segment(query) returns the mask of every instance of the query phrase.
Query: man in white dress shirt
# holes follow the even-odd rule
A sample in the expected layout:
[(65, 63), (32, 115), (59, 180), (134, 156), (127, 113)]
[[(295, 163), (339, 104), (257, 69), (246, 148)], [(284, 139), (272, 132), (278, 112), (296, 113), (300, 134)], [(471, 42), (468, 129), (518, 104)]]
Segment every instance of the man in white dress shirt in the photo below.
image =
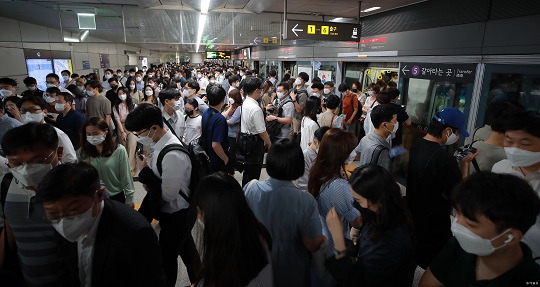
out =
[(171, 132), (180, 139), (183, 137), (185, 128), (185, 117), (182, 111), (183, 105), (180, 99), (180, 95), (178, 91), (174, 89), (165, 89), (159, 92), (159, 99), (163, 106), (163, 112), (162, 110), (163, 118), (164, 122)]

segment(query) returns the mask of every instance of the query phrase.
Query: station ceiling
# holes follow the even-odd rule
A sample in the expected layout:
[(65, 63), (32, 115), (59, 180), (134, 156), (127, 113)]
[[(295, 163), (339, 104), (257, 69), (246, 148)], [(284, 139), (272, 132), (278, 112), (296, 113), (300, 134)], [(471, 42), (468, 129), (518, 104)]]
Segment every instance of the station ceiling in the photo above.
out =
[[(143, 48), (159, 51), (178, 52), (194, 52), (195, 46), (201, 0), (75, 0), (62, 2), (47, 0), (14, 1), (0, 0), (0, 16), (74, 33), (80, 33), (76, 13), (92, 13), (96, 15), (96, 30), (90, 30), (90, 37), (118, 43), (126, 43)], [(283, 20), (284, 0), (211, 0), (206, 25), (200, 50), (231, 50), (241, 47), (254, 45), (263, 38), (280, 38)], [(287, 0), (287, 19), (348, 22), (357, 23), (359, 1), (353, 0)], [(427, 0), (364, 0), (361, 10), (377, 6), (382, 8), (371, 12), (360, 13), (363, 17), (422, 2)]]

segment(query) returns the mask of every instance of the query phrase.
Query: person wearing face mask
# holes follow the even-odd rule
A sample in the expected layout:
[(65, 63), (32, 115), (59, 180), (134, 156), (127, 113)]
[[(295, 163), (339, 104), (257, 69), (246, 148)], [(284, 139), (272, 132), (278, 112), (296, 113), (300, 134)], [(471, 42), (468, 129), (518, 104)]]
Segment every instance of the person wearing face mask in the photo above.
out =
[(114, 76), (114, 71), (111, 69), (106, 69), (102, 81), (102, 85), (105, 90), (108, 91), (112, 88), (109, 82), (109, 80), (113, 78)]
[(109, 127), (104, 120), (94, 117), (86, 121), (80, 132), (82, 143), (81, 148), (77, 150), (77, 157), (79, 161), (88, 162), (96, 168), (99, 174), (100, 180), (104, 183), (107, 195), (111, 199), (128, 205), (133, 208), (134, 204), (133, 198), (135, 190), (127, 152), (124, 146), (119, 144), (113, 138), (112, 133), (109, 132)]
[(60, 84), (61, 87), (67, 88), (67, 87), (71, 82), (71, 72), (68, 70), (64, 70), (60, 72), (62, 77)]
[[(46, 103), (41, 97), (31, 96), (27, 96), (18, 103), (18, 107), (20, 111), (22, 119), (25, 124), (33, 122), (43, 124), (45, 123), (44, 119), (47, 113), (46, 107)], [(68, 135), (58, 128), (54, 127), (59, 141), (60, 160), (64, 163), (69, 162), (76, 162), (77, 160), (75, 150), (71, 141)]]
[(374, 131), (362, 138), (355, 150), (357, 155), (360, 157), (360, 166), (371, 163), (380, 165), (389, 171), (391, 171), (390, 152), (391, 146), (387, 139), (396, 133), (398, 126), (397, 115), (394, 107), (388, 104), (376, 106), (371, 112), (370, 120), (375, 127)]
[(67, 134), (73, 145), (75, 150), (80, 147), (80, 131), (85, 122), (85, 118), (77, 111), (72, 108), (73, 100), (74, 102), (73, 96), (67, 93), (62, 93), (62, 92), (58, 95), (55, 107), (56, 110), (59, 114), (54, 125), (57, 129), (58, 128)]
[[(85, 116), (86, 110), (86, 105), (87, 99), (85, 96), (84, 90), (81, 91), (81, 90), (78, 86), (71, 84), (73, 85), (69, 85), (67, 89), (72, 92), (72, 93), (74, 97), (74, 101), (72, 107), (72, 109), (77, 110), (81, 115)], [(84, 85), (83, 88), (84, 89)]]
[(145, 86), (145, 84), (143, 80), (143, 73), (140, 71), (136, 72), (136, 73), (134, 78), (136, 82), (136, 86), (137, 90), (143, 91)]
[(360, 210), (362, 218), (362, 226), (357, 247), (357, 253), (352, 253), (346, 250), (342, 221), (335, 208), (331, 208), (325, 217), (334, 246), (333, 254), (326, 262), (327, 269), (333, 276), (340, 286), (412, 286), (416, 265), (414, 259), (414, 229), (410, 214), (401, 196), (400, 188), (390, 172), (375, 164), (368, 164), (356, 169), (349, 180), (356, 208)]
[(175, 136), (181, 140), (184, 134), (185, 128), (185, 117), (182, 111), (182, 103), (180, 100), (180, 95), (178, 91), (174, 89), (165, 89), (160, 92), (159, 97), (159, 102), (163, 104), (162, 113), (164, 122), (168, 128)]
[(139, 103), (147, 103), (155, 105), (157, 105), (157, 100), (155, 95), (156, 95), (153, 87), (149, 85), (146, 85), (144, 89), (144, 96), (141, 102)]
[[(22, 125), (22, 123), (15, 119), (11, 117), (5, 112), (6, 110), (4, 99), (0, 99), (0, 142), (1, 142), (4, 135), (11, 129)], [(0, 156), (5, 156), (3, 151), (2, 151), (0, 146)]]
[(339, 84), (338, 90), (342, 95), (342, 113), (346, 115), (345, 118), (345, 130), (352, 133), (356, 136), (357, 116), (359, 112), (359, 103), (358, 98), (355, 93), (351, 92), (349, 85), (345, 83)]
[(193, 141), (198, 141), (202, 133), (202, 116), (199, 114), (198, 103), (196, 99), (192, 98), (193, 99), (187, 99), (185, 105), (185, 128), (183, 138), (183, 142), (187, 143), (191, 143)]
[[(191, 196), (191, 177), (192, 165), (189, 155), (179, 150), (164, 150), (171, 145), (181, 145), (180, 141), (171, 131), (167, 130), (163, 122), (162, 111), (156, 106), (149, 104), (141, 104), (126, 117), (126, 128), (131, 131), (138, 137), (137, 141), (151, 149), (151, 153), (148, 158), (142, 154), (137, 157), (137, 162), (139, 171), (139, 180), (148, 192), (139, 210), (149, 221), (157, 217), (160, 221), (161, 229), (159, 239), (167, 286), (175, 286), (178, 269), (178, 255), (180, 255), (186, 266), (190, 281), (195, 283), (196, 274), (200, 264), (200, 259), (190, 232), (194, 222), (188, 221), (188, 208), (190, 204), (187, 199)], [(157, 211), (148, 206), (152, 195), (158, 195), (160, 204)], [(166, 153), (162, 154), (161, 169), (158, 169), (158, 158), (163, 149)]]
[(71, 92), (65, 88), (60, 85), (60, 79), (58, 75), (54, 73), (50, 73), (46, 75), (46, 87), (48, 88), (55, 87), (59, 89), (61, 93), (62, 92), (67, 92), (71, 94)]
[(309, 75), (304, 72), (300, 72), (293, 85), (293, 90), (290, 94), (291, 100), (293, 101), (295, 110), (291, 132), (291, 135), (294, 141), (300, 143), (300, 128), (301, 122), (303, 115), (303, 110), (306, 104), (308, 96), (307, 88), (306, 84), (309, 80)]
[(216, 84), (209, 84), (207, 92), (210, 108), (205, 111), (202, 116), (202, 127), (203, 127), (201, 144), (210, 158), (210, 167), (213, 172), (222, 171), (226, 172), (230, 174), (234, 174), (234, 168), (230, 159), (229, 146), (228, 127), (226, 119), (221, 113), (221, 111), (225, 103), (225, 90), (220, 86)]
[(201, 95), (205, 95), (206, 93), (206, 89), (209, 84), (208, 76), (205, 73), (204, 75), (199, 72), (197, 75), (197, 81), (199, 85), (200, 89), (200, 93)]
[[(79, 286), (77, 274), (70, 274), (69, 270), (73, 270), (72, 262), (77, 257), (65, 252), (74, 247), (57, 234), (53, 226), (45, 217), (43, 206), (35, 200), (37, 188), (43, 178), (51, 169), (59, 164), (61, 153), (58, 145), (59, 141), (57, 133), (53, 126), (46, 124), (30, 123), (7, 131), (2, 143), (2, 148), (6, 155), (10, 174), (3, 177), (1, 181), (7, 184), (2, 186), (2, 195), (7, 192), (3, 209), (2, 218), (5, 224), (4, 234), (0, 235), (2, 242), (7, 242), (8, 246), (3, 246), (2, 255), (15, 253), (26, 286), (34, 287), (41, 286)], [(4, 241), (6, 235), (14, 241)], [(30, 243), (27, 238), (32, 238)]]
[(380, 90), (380, 86), (377, 85), (373, 83), (371, 83), (368, 87), (368, 93), (364, 104), (362, 108), (362, 117), (364, 118), (366, 117), (368, 112), (376, 105), (377, 105), (377, 94), (379, 94)]
[(416, 256), (419, 266), (425, 269), (433, 259), (442, 249), (451, 236), (449, 214), (450, 216), (450, 192), (460, 181), (468, 175), (468, 165), (478, 153), (470, 153), (458, 164), (455, 158), (442, 148), (441, 145), (449, 146), (457, 142), (460, 136), (467, 137), (469, 135), (465, 127), (465, 117), (461, 111), (455, 108), (447, 107), (435, 114), (428, 128), (426, 135), (413, 144), (409, 154), (409, 159), (407, 181), (407, 203), (412, 214), (417, 236), (418, 244), (416, 250)]
[(126, 83), (127, 84), (126, 88), (128, 89), (129, 95), (132, 99), (133, 103), (138, 105), (144, 98), (144, 94), (142, 90), (138, 90), (136, 82), (135, 77), (129, 77)]
[(522, 241), (524, 235), (534, 223), (537, 216), (540, 212), (540, 200), (530, 186), (523, 180), (511, 175), (481, 172), (473, 175), (456, 187), (452, 194), (452, 205), (455, 210), (456, 215), (451, 228), (454, 237), (450, 239), (443, 249), (434, 259), (420, 280), (419, 286), (528, 286), (527, 282), (540, 282), (540, 267), (534, 261), (528, 242)]
[(186, 84), (184, 88), (184, 98), (189, 99), (193, 99), (197, 100), (199, 109), (199, 113), (202, 114), (208, 109), (208, 106), (198, 95), (200, 88), (199, 84), (195, 81), (191, 80), (186, 83)]
[(102, 95), (103, 88), (99, 81), (95, 80), (89, 80), (85, 85), (86, 92), (88, 97), (86, 108), (86, 118), (98, 117), (104, 119), (107, 123), (111, 123), (112, 106), (109, 99)]
[[(165, 286), (165, 281), (162, 265), (159, 254), (159, 246), (156, 234), (150, 224), (137, 212), (105, 196), (105, 189), (100, 185), (101, 173), (93, 166), (85, 162), (62, 165), (55, 168), (44, 178), (39, 186), (37, 200), (44, 210), (44, 217), (65, 240), (76, 243), (77, 248), (67, 249), (72, 253), (76, 260), (68, 271), (81, 282), (70, 286), (121, 286), (125, 284), (132, 286)], [(145, 274), (143, 279), (138, 275)]]
[(133, 103), (132, 97), (128, 96), (128, 92), (126, 88), (119, 88), (117, 92), (118, 96), (118, 100), (113, 108), (113, 112), (117, 129), (117, 139), (126, 149), (128, 154), (129, 164), (132, 176), (134, 176), (136, 172), (136, 148), (137, 144), (135, 135), (127, 130), (125, 126), (125, 120), (127, 116), (137, 105)]
[(307, 191), (308, 180), (310, 171), (317, 156), (318, 150), (324, 134), (331, 128), (327, 126), (324, 126), (317, 129), (314, 133), (313, 139), (309, 146), (303, 150), (304, 160), (305, 165), (304, 166), (304, 172), (303, 176), (296, 180), (296, 186), (302, 190)]
[(10, 96), (19, 96), (16, 94), (17, 86), (17, 81), (13, 79), (9, 78), (0, 78), (0, 97), (2, 98), (6, 98)]
[(116, 72), (116, 76), (120, 84), (124, 87), (126, 86), (127, 76), (128, 78), (129, 74), (127, 70), (123, 73), (122, 72), (119, 68)]
[(118, 80), (114, 75), (113, 77), (108, 80), (108, 81), (110, 88), (105, 94), (105, 96), (111, 103), (111, 107), (113, 107), (117, 104), (119, 100), (118, 95), (118, 90), (120, 87)]
[[(539, 113), (529, 111), (518, 113), (508, 119), (508, 121), (505, 125), (504, 151), (507, 158), (495, 164), (492, 169), (493, 172), (498, 173), (510, 174), (523, 179), (528, 182), (535, 192), (540, 196), (540, 119)], [(528, 244), (532, 251), (534, 257), (540, 265), (540, 213), (536, 223), (525, 235), (523, 241)]]
[(40, 90), (37, 84), (37, 80), (35, 78), (31, 77), (26, 77), (23, 81), (27, 89), (27, 90), (22, 93), (21, 96), (22, 97), (29, 95), (34, 95), (39, 96), (43, 95), (43, 92), (45, 91)]

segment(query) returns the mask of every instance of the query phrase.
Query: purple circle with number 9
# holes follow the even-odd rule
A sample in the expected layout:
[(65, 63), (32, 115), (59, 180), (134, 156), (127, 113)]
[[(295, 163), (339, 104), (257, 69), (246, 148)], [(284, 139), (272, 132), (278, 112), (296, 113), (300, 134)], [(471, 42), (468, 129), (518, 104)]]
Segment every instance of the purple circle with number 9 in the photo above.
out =
[(420, 68), (417, 66), (413, 66), (411, 72), (413, 76), (416, 76), (420, 74)]

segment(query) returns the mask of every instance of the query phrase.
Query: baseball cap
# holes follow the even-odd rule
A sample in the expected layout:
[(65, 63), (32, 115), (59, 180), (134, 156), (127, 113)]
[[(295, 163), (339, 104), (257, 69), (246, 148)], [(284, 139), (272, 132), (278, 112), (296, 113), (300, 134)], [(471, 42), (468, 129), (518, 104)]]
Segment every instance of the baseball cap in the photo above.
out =
[(465, 124), (465, 117), (463, 113), (459, 109), (451, 107), (447, 107), (438, 112), (440, 116), (434, 115), (434, 119), (441, 123), (441, 124), (453, 127), (459, 129), (461, 135), (465, 137), (470, 136), (466, 129)]

